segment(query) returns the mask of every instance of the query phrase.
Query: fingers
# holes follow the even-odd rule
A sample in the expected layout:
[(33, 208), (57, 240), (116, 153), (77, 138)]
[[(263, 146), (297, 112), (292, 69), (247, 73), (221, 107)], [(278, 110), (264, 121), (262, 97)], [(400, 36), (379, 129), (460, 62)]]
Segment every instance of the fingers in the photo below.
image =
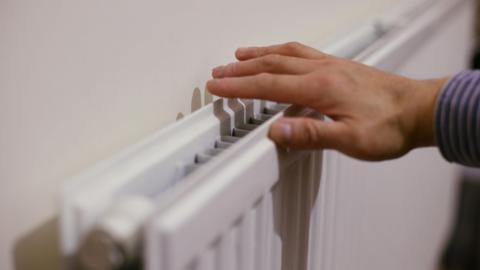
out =
[(315, 69), (316, 63), (311, 60), (300, 58), (275, 54), (271, 54), (264, 56), (244, 61), (233, 63), (213, 69), (212, 74), (213, 78), (234, 77), (252, 75), (263, 73), (288, 74), (304, 74), (312, 71)]
[[(207, 82), (206, 89), (215, 95), (223, 97), (240, 98), (252, 98), (276, 101), (281, 102), (286, 102), (301, 105), (308, 106), (309, 101), (312, 101), (314, 92), (308, 90), (308, 80), (305, 75), (277, 75), (266, 73), (262, 73), (257, 75), (241, 77), (235, 77), (218, 79), (214, 79)], [(315, 95), (319, 96), (319, 91), (316, 91)]]
[(288, 43), (264, 47), (253, 47), (241, 48), (237, 49), (235, 55), (238, 60), (242, 61), (246, 60), (260, 57), (271, 54), (276, 54), (295, 57), (313, 59), (321, 59), (327, 55), (316, 50), (310, 47), (304, 45), (297, 42), (290, 42)]
[(283, 147), (297, 149), (342, 149), (347, 142), (347, 128), (342, 122), (326, 122), (319, 120), (304, 117), (292, 118), (282, 117), (271, 125), (269, 133), (269, 137), (275, 142)]

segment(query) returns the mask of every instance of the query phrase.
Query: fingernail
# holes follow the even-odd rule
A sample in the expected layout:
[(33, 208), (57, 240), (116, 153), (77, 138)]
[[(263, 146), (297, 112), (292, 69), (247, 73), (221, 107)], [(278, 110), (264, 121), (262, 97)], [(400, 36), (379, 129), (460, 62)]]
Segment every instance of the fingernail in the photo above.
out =
[(241, 47), (237, 49), (237, 54), (242, 55), (243, 55), (251, 48), (249, 47)]
[(287, 142), (291, 140), (292, 136), (292, 125), (290, 122), (279, 120), (273, 124), (271, 132), (272, 132), (271, 136), (281, 142)]
[(286, 141), (289, 141), (292, 137), (292, 127), (291, 123), (285, 122), (281, 123), (281, 124), (283, 131), (283, 136)]

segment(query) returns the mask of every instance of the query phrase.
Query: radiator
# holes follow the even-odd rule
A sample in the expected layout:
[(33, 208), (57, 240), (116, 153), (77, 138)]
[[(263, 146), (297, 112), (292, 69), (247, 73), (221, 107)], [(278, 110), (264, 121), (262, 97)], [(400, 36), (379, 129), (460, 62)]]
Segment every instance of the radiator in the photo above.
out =
[[(61, 235), (62, 251), (67, 269), (93, 269), (204, 270), (283, 269), (332, 269), (332, 233), (335, 227), (337, 183), (335, 179), (339, 169), (337, 165), (338, 154), (331, 151), (294, 151), (278, 148), (266, 137), (269, 124), (283, 115), (306, 116), (322, 119), (321, 115), (306, 108), (258, 100), (218, 99), (213, 103), (156, 133), (107, 160), (68, 180), (62, 190)], [(462, 1), (432, 1), (376, 19), (341, 40), (317, 47), (326, 52), (353, 59), (387, 70), (394, 70), (396, 65), (427, 36), (435, 24)]]

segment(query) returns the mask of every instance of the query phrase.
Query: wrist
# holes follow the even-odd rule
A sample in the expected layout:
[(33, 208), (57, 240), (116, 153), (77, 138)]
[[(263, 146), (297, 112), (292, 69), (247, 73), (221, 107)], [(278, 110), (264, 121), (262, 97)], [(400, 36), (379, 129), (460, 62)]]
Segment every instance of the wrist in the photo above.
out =
[(436, 144), (435, 139), (435, 110), (438, 96), (445, 83), (447, 82), (448, 78), (418, 81), (414, 81), (415, 87), (412, 88), (412, 95), (409, 99), (407, 109), (411, 112), (406, 114), (410, 116), (412, 125), (410, 135), (411, 148), (430, 146), (434, 146)]

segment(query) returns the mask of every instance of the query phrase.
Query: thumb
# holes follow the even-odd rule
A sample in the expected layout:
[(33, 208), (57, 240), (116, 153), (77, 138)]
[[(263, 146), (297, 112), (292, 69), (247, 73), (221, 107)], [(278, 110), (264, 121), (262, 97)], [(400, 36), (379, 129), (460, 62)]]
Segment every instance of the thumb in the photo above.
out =
[(281, 146), (296, 149), (317, 149), (321, 148), (334, 149), (338, 149), (345, 136), (344, 127), (340, 124), (336, 122), (327, 122), (315, 119), (303, 117), (283, 117), (273, 123), (270, 128), (269, 137), (275, 142)]

